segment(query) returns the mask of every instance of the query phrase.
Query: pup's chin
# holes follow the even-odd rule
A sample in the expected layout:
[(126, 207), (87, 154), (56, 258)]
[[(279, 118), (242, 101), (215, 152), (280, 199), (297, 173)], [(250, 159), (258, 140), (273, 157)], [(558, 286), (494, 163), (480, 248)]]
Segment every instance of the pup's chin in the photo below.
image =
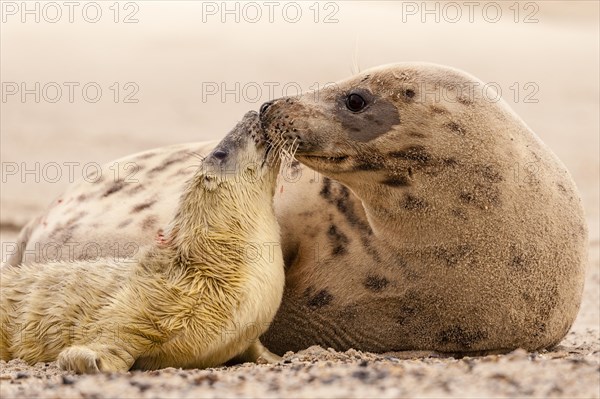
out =
[(206, 191), (211, 192), (217, 190), (221, 182), (221, 179), (217, 176), (213, 174), (210, 175), (205, 175), (202, 181), (203, 183), (203, 187)]

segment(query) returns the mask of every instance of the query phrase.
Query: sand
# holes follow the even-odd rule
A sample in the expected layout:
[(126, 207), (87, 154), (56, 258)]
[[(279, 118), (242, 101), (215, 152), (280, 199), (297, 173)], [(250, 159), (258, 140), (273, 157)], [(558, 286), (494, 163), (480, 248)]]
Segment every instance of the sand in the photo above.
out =
[[(4, 245), (13, 241), (20, 227), (47, 206), (74, 179), (81, 178), (86, 165), (101, 164), (136, 151), (169, 144), (219, 138), (249, 109), (257, 109), (263, 101), (344, 78), (352, 73), (354, 63), (361, 69), (386, 63), (402, 61), (430, 61), (459, 67), (502, 89), (503, 97), (568, 167), (581, 192), (590, 232), (590, 258), (582, 307), (573, 329), (557, 349), (543, 353), (514, 352), (510, 354), (460, 359), (433, 357), (415, 353), (378, 355), (353, 351), (339, 353), (316, 347), (286, 357), (279, 365), (243, 365), (205, 370), (169, 370), (100, 376), (75, 376), (60, 372), (53, 364), (30, 367), (19, 361), (0, 362), (0, 397), (57, 397), (403, 397), (600, 397), (599, 156), (599, 2), (520, 2), (516, 23), (513, 2), (502, 2), (502, 17), (495, 23), (481, 13), (487, 2), (480, 2), (470, 23), (466, 6), (458, 1), (463, 16), (456, 22), (448, 21), (453, 15), (422, 15), (422, 2), (338, 2), (320, 3), (317, 23), (311, 2), (299, 3), (304, 16), (295, 24), (276, 13), (271, 24), (262, 2), (263, 19), (253, 24), (246, 14), (239, 21), (203, 14), (201, 9), (221, 2), (135, 2), (125, 10), (122, 2), (117, 24), (111, 2), (101, 2), (102, 18), (96, 24), (83, 20), (80, 7), (69, 24), (67, 8), (57, 24), (46, 21), (55, 14), (41, 15), (40, 22), (7, 14), (0, 25), (0, 72), (4, 97), (0, 103), (0, 155), (2, 162), (0, 233), (3, 262), (6, 255)], [(34, 89), (40, 83), (40, 102), (35, 102), (35, 95), (6, 95), (7, 83)], [(102, 96), (94, 103), (80, 91), (87, 83), (102, 88)], [(54, 103), (52, 87), (63, 87), (63, 97)], [(71, 102), (65, 84), (78, 83)], [(122, 23), (131, 13), (138, 23)], [(417, 14), (411, 16), (406, 6), (417, 6)], [(330, 13), (338, 22), (323, 23)]]
[(246, 364), (224, 368), (185, 371), (172, 368), (148, 372), (132, 372), (125, 375), (77, 376), (63, 374), (53, 365), (40, 364), (34, 368), (27, 367), (19, 361), (10, 361), (11, 373), (0, 374), (2, 398), (15, 397), (89, 398), (120, 397), (210, 398), (233, 397), (334, 397), (338, 398), (357, 397), (512, 397), (592, 397), (597, 394), (598, 358), (592, 355), (582, 355), (590, 349), (566, 346), (550, 353), (538, 354), (517, 350), (507, 355), (457, 359), (449, 358), (400, 359), (392, 355), (378, 355), (351, 350), (341, 353), (315, 346), (295, 354), (287, 354), (282, 363), (275, 365), (260, 365)]

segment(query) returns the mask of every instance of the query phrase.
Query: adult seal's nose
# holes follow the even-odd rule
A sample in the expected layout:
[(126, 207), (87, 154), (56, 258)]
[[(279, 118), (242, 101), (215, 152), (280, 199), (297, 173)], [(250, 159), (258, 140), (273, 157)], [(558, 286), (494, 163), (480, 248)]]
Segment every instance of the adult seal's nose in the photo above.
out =
[(265, 102), (260, 108), (260, 115), (263, 116), (263, 115), (267, 110), (273, 103), (273, 101), (268, 101), (270, 102)]

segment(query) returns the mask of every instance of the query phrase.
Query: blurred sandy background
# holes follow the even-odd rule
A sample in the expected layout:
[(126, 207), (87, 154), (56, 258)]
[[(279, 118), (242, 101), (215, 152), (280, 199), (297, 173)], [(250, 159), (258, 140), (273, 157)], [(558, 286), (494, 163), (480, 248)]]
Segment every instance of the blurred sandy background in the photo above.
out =
[[(2, 243), (13, 240), (17, 230), (69, 184), (69, 162), (77, 162), (72, 166), (73, 178), (81, 178), (86, 163), (103, 163), (134, 152), (168, 144), (218, 138), (224, 135), (247, 110), (258, 109), (264, 101), (341, 79), (353, 73), (354, 63), (362, 70), (380, 64), (404, 61), (428, 61), (457, 67), (501, 88), (503, 97), (567, 166), (581, 191), (590, 227), (590, 268), (582, 311), (568, 342), (571, 347), (588, 347), (581, 355), (595, 370), (581, 382), (576, 371), (555, 371), (565, 384), (561, 395), (570, 393), (568, 380), (586, 385), (582, 397), (598, 396), (599, 330), (599, 135), (599, 3), (595, 1), (479, 2), (471, 9), (463, 2), (456, 2), (460, 15), (446, 2), (298, 2), (291, 5), (276, 1), (270, 23), (267, 3), (228, 3), (227, 9), (239, 12), (224, 15), (222, 2), (167, 1), (97, 2), (98, 7), (80, 1), (69, 23), (69, 9), (58, 1), (62, 16), (55, 24), (56, 11), (43, 2), (26, 2), (29, 10), (39, 7), (40, 22), (35, 22), (35, 14), (23, 14), (21, 2), (1, 1), (0, 74), (2, 85), (0, 116), (2, 176), (0, 232)], [(33, 93), (21, 98), (21, 84), (35, 91), (36, 81), (40, 84), (38, 104)], [(93, 86), (85, 98), (82, 87), (90, 83), (103, 91), (97, 103)], [(503, 396), (504, 391), (489, 386), (478, 393)], [(62, 97), (53, 103), (56, 85), (62, 88)], [(423, 394), (449, 395), (453, 392), (433, 390)], [(97, 23), (85, 21), (95, 19), (97, 7), (103, 12)], [(39, 161), (38, 173), (22, 174), (24, 168), (34, 170)], [(57, 179), (52, 162), (59, 164), (61, 173)], [(71, 103), (68, 84), (74, 87)], [(501, 5), (501, 17), (496, 12), (496, 5)]]

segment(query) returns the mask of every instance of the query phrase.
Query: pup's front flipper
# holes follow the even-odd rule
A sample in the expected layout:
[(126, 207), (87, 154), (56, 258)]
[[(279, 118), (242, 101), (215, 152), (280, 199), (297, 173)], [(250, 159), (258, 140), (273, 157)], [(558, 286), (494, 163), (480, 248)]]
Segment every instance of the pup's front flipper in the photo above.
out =
[(260, 343), (261, 342), (257, 340), (247, 348), (242, 354), (238, 355), (235, 359), (236, 361), (247, 362), (253, 362), (261, 364), (274, 363), (279, 363), (282, 359), (281, 357), (271, 352)]
[(134, 358), (125, 350), (113, 346), (101, 345), (92, 345), (88, 346), (72, 346), (65, 349), (59, 354), (57, 361), (60, 368), (66, 370), (75, 372), (79, 374), (92, 374), (102, 372), (126, 372), (130, 369), (134, 362)]

